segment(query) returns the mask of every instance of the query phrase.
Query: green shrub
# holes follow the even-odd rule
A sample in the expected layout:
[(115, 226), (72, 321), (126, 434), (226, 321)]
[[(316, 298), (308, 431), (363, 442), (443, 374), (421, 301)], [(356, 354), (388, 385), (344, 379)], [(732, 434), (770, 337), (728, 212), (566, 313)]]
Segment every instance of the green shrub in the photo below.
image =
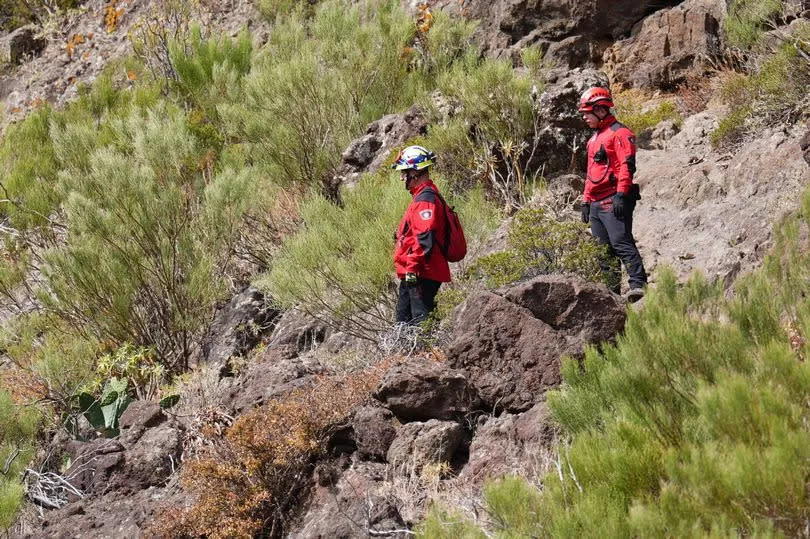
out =
[(489, 536), (469, 521), (461, 514), (433, 503), (430, 508), (425, 519), (414, 529), (416, 537), (428, 539), (483, 539)]
[(5, 372), (4, 389), (11, 391), (20, 402), (47, 402), (54, 410), (57, 416), (68, 413), (72, 409), (71, 399), (81, 389), (88, 385), (93, 378), (95, 362), (100, 346), (97, 341), (75, 334), (57, 317), (44, 314), (32, 313), (16, 317), (7, 323), (0, 332), (0, 345), (10, 361)]
[(504, 203), (509, 211), (524, 204), (526, 192), (540, 173), (535, 162), (529, 163), (535, 148), (534, 130), (539, 120), (533, 102), (533, 92), (542, 91), (537, 54), (524, 54), (533, 69), (518, 73), (507, 60), (480, 59), (476, 51), (470, 50), (438, 78), (438, 87), (445, 99), (458, 104), (459, 110), (452, 118), (444, 119), (435, 102), (430, 100), (425, 106), (432, 111), (434, 122), (424, 140), (418, 142), (437, 152), (441, 157), (436, 167), (454, 191), (463, 191), (477, 184), (485, 185), (489, 194)]
[(54, 11), (70, 9), (77, 6), (79, 2), (76, 0), (0, 0), (0, 32), (9, 32), (21, 26), (28, 24), (32, 22), (43, 21)]
[[(424, 70), (411, 70), (403, 52), (413, 42), (414, 22), (394, 1), (367, 0), (347, 6), (340, 2), (332, 0), (318, 4), (311, 19), (298, 11), (278, 22), (267, 44), (257, 57), (251, 72), (244, 80), (245, 100), (219, 108), (228, 126), (230, 135), (244, 144), (249, 159), (278, 182), (315, 187), (328, 197), (336, 197), (329, 175), (339, 162), (341, 153), (352, 139), (362, 133), (367, 124), (386, 114), (407, 108), (426, 88)], [(453, 23), (447, 22), (440, 30), (450, 35), (440, 47), (443, 65), (453, 56)]]
[(184, 100), (210, 118), (217, 118), (217, 106), (222, 103), (239, 101), (242, 79), (250, 72), (253, 53), (253, 46), (250, 34), (246, 31), (241, 32), (236, 38), (217, 38), (203, 39), (200, 27), (193, 26), (186, 44), (174, 41), (170, 45), (170, 57), (177, 76), (176, 89)]
[(725, 20), (725, 32), (730, 44), (745, 49), (749, 49), (759, 43), (767, 22), (776, 20), (781, 14), (786, 4), (783, 0), (733, 0), (729, 5), (728, 14)]
[(138, 400), (150, 400), (156, 397), (161, 387), (166, 381), (166, 371), (163, 365), (159, 362), (150, 349), (135, 346), (126, 343), (116, 350), (100, 357), (96, 364), (96, 377), (86, 390), (92, 393), (98, 393), (107, 382), (114, 378), (127, 380)]
[[(98, 338), (150, 347), (170, 370), (184, 368), (196, 337), (225, 284), (218, 278), (220, 241), (209, 242), (208, 200), (227, 206), (229, 212), (217, 214), (238, 221), (244, 208), (251, 203), (248, 193), (254, 191), (253, 177), (246, 171), (223, 170), (214, 173), (206, 164), (196, 138), (191, 134), (183, 113), (165, 104), (145, 113), (110, 122), (114, 145), (95, 149), (92, 137), (86, 136), (87, 124), (74, 124), (54, 131), (54, 142), (64, 156), (66, 168), (59, 176), (70, 230), (66, 246), (48, 253), (43, 273), (49, 282), (48, 306), (76, 327)], [(211, 197), (216, 191), (226, 194)]]
[(286, 239), (269, 272), (258, 284), (284, 307), (298, 306), (313, 315), (330, 321), (359, 336), (373, 338), (378, 330), (388, 325), (394, 297), (390, 293), (393, 270), (393, 233), (408, 201), (398, 178), (366, 177), (357, 187), (343, 195), (343, 207), (339, 207), (318, 195), (305, 202), (301, 209), (303, 226), (300, 232)]
[(671, 120), (680, 126), (682, 119), (674, 102), (670, 100), (661, 101), (657, 106), (645, 108), (642, 103), (644, 95), (634, 90), (629, 90), (616, 94), (615, 99), (617, 116), (623, 124), (629, 128), (637, 135), (654, 128), (664, 120)]
[(489, 287), (498, 287), (534, 275), (550, 273), (573, 273), (586, 279), (603, 282), (608, 278), (602, 272), (600, 263), (607, 255), (605, 248), (596, 243), (580, 224), (572, 222), (560, 222), (546, 215), (544, 210), (526, 208), (518, 212), (510, 226), (507, 238), (508, 250), (481, 257), (469, 270), (484, 278)]
[(48, 219), (60, 202), (54, 187), (59, 166), (49, 137), (49, 125), (54, 114), (49, 107), (42, 107), (29, 114), (23, 122), (9, 126), (0, 145), (0, 168), (3, 172), (1, 183), (3, 191), (3, 198), (11, 201), (0, 205), (0, 214), (8, 218), (11, 225), (18, 231), (38, 227), (45, 231), (50, 231)]
[(778, 122), (793, 121), (803, 112), (800, 108), (806, 93), (806, 88), (810, 81), (810, 68), (808, 40), (810, 36), (810, 24), (803, 22), (791, 28), (792, 34), (781, 36), (780, 45), (772, 45), (768, 48), (751, 54), (750, 68), (747, 74), (736, 74), (729, 77), (721, 90), (721, 97), (730, 108), (728, 116), (722, 120), (718, 128), (711, 136), (712, 143), (717, 146), (739, 141), (750, 131)]
[(269, 22), (274, 23), (280, 18), (288, 16), (297, 9), (303, 10), (308, 16), (312, 16), (313, 6), (316, 2), (312, 2), (308, 0), (258, 0), (258, 9)]
[(3, 468), (0, 477), (0, 530), (7, 531), (14, 523), (24, 495), (24, 488), (21, 482), (22, 474), (34, 455), (35, 440), (39, 415), (35, 408), (28, 406), (17, 406), (8, 393), (0, 389), (0, 456)]

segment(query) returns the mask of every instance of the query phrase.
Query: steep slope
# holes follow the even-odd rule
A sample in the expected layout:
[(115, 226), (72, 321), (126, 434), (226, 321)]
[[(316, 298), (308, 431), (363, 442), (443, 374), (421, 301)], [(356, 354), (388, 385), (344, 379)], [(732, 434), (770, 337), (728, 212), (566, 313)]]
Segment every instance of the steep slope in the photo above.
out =
[[(624, 304), (603, 287), (565, 277), (543, 277), (493, 292), (476, 291), (457, 312), (450, 345), (373, 373), (362, 368), (380, 360), (380, 351), (361, 350), (356, 340), (298, 312), (267, 310), (263, 295), (249, 289), (222, 308), (206, 338), (198, 372), (200, 408), (164, 413), (153, 402), (137, 402), (121, 419), (122, 436), (116, 440), (75, 441), (63, 436), (52, 443), (70, 463), (63, 474), (80, 493), (57, 490), (67, 504), (18, 529), (21, 536), (108, 537), (145, 535), (167, 507), (180, 510), (194, 503), (191, 487), (178, 485), (179, 474), (203, 444), (223, 443), (232, 426), (250, 424), (253, 445), (231, 445), (224, 471), (252, 481), (253, 451), (273, 453), (263, 445), (275, 431), (269, 426), (289, 420), (268, 413), (266, 405), (279, 402), (301, 412), (301, 401), (324, 399), (320, 409), (329, 409), (333, 394), (312, 392), (321, 380), (360, 372), (363, 384), (381, 377), (372, 401), (368, 391), (358, 397), (365, 405), (326, 425), (323, 448), (300, 450), (313, 440), (293, 432), (295, 489), (281, 515), (273, 513), (274, 533), (303, 537), (405, 536), (420, 521), (431, 498), (446, 499), (477, 512), (482, 483), (489, 477), (512, 472), (534, 477), (552, 467), (556, 431), (549, 419), (544, 392), (561, 384), (560, 356), (582, 357), (584, 345), (612, 340), (625, 326)], [(638, 179), (643, 195), (636, 213), (635, 232), (649, 272), (672, 265), (682, 281), (696, 268), (730, 286), (738, 275), (758, 266), (772, 242), (772, 224), (796, 209), (810, 175), (800, 144), (807, 128), (795, 125), (773, 125), (730, 149), (714, 150), (708, 139), (727, 109), (713, 101), (708, 109), (676, 123), (657, 126), (638, 153)], [(478, 35), (493, 56), (512, 56), (523, 45), (538, 44), (563, 65), (604, 65), (615, 86), (640, 86), (648, 90), (672, 89), (679, 79), (702, 75), (706, 58), (718, 51), (718, 11), (702, 12), (676, 30), (684, 38), (672, 55), (672, 43), (662, 38), (672, 21), (686, 21), (693, 6), (725, 2), (436, 2), (452, 13), (482, 19)], [(105, 5), (93, 1), (68, 32), (100, 35), (77, 45), (69, 59), (53, 41), (42, 56), (6, 74), (0, 84), (6, 93), (10, 121), (43, 99), (60, 105), (76, 96), (71, 80), (90, 80), (112, 59), (129, 50), (122, 32), (151, 7), (148, 1), (116, 4), (127, 10), (120, 29), (105, 35), (101, 16)], [(383, 166), (391, 149), (426, 132), (422, 117), (413, 111), (384, 117), (346, 149), (336, 182), (354, 183), (361, 173)], [(575, 102), (580, 88), (603, 80), (589, 71), (557, 69), (549, 86), (549, 101), (565, 108), (543, 133), (551, 138), (544, 159), (556, 167), (548, 177), (568, 171), (570, 138), (576, 123)], [(250, 2), (237, 1), (212, 13), (212, 24), (229, 32), (255, 17)], [(636, 60), (650, 67), (634, 80), (629, 74)], [(599, 16), (610, 24), (594, 32), (591, 27)], [(559, 213), (578, 218), (572, 204)], [(689, 52), (698, 43), (706, 46), (698, 55)], [(266, 493), (259, 492), (253, 501), (260, 507)], [(272, 334), (255, 334), (270, 327)]]

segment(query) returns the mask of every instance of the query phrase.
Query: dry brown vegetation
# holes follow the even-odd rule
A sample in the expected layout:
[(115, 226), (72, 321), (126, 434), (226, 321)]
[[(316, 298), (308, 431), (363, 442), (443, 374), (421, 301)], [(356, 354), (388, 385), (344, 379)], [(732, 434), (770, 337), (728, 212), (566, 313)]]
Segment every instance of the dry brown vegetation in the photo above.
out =
[(330, 436), (350, 415), (355, 408), (367, 402), (390, 362), (386, 361), (364, 370), (342, 375), (322, 376), (312, 387), (295, 390), (282, 399), (272, 401), (239, 417), (222, 437), (214, 430), (202, 433), (207, 439), (198, 456), (185, 464), (181, 476), (181, 485), (195, 497), (195, 502), (188, 508), (170, 508), (159, 518), (152, 531), (164, 537), (190, 537), (205, 536), (213, 538), (251, 537), (257, 534), (276, 538), (284, 533), (296, 502), (308, 486), (311, 466), (316, 457), (325, 454)]

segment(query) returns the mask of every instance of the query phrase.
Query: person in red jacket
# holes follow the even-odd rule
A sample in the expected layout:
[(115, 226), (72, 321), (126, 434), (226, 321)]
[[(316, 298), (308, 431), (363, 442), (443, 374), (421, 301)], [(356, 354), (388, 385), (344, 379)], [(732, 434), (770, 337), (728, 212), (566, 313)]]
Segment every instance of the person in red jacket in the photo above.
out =
[(621, 280), (620, 260), (628, 272), (630, 290), (627, 295), (628, 301), (635, 302), (643, 296), (647, 279), (642, 260), (632, 233), (633, 210), (640, 197), (638, 185), (633, 183), (633, 176), (636, 170), (636, 152), (635, 135), (612, 115), (610, 109), (614, 106), (610, 91), (604, 88), (596, 87), (587, 90), (581, 97), (579, 109), (585, 122), (594, 132), (587, 145), (588, 166), (581, 213), (583, 223), (590, 223), (592, 234), (602, 243), (608, 246), (613, 259), (604, 269), (610, 273), (612, 290), (618, 294)]
[(400, 282), (395, 321), (413, 324), (423, 321), (435, 307), (435, 297), (442, 283), (451, 281), (449, 265), (437, 242), (437, 238), (443, 238), (445, 234), (444, 210), (438, 189), (430, 178), (429, 169), (436, 161), (435, 154), (420, 146), (410, 146), (401, 151), (392, 167), (400, 172), (406, 188), (413, 197), (398, 227), (394, 255), (395, 268)]

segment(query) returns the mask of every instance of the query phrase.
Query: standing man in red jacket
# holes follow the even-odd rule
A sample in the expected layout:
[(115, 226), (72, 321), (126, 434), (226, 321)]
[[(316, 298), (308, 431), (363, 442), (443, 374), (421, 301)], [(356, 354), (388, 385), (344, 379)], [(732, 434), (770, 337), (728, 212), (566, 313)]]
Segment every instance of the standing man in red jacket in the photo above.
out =
[(437, 188), (430, 178), (428, 169), (435, 163), (436, 155), (420, 146), (410, 146), (401, 151), (392, 167), (400, 172), (406, 188), (414, 196), (399, 225), (396, 236), (394, 259), (397, 275), (400, 280), (396, 317), (397, 322), (416, 324), (424, 320), (435, 307), (435, 297), (442, 283), (451, 281), (449, 265), (437, 241), (445, 236), (444, 208)]
[(632, 234), (632, 222), (635, 205), (640, 198), (638, 185), (632, 182), (636, 167), (636, 150), (635, 137), (632, 131), (617, 121), (610, 110), (614, 105), (609, 89), (595, 87), (587, 90), (581, 97), (579, 109), (585, 122), (594, 132), (587, 145), (588, 167), (581, 212), (583, 223), (590, 223), (592, 234), (602, 243), (608, 246), (613, 259), (604, 269), (610, 274), (611, 288), (618, 294), (621, 281), (620, 259), (629, 275), (630, 290), (627, 295), (628, 301), (634, 302), (643, 297), (647, 278), (641, 257)]

